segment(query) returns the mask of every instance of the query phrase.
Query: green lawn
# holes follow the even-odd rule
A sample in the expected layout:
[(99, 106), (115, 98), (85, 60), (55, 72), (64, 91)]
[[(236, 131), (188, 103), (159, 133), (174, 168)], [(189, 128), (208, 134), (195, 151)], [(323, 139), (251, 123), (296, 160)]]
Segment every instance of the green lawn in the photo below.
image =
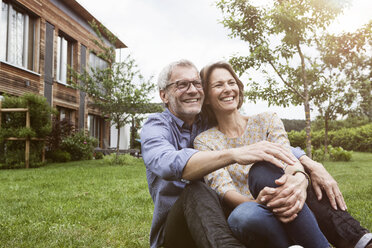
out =
[[(117, 166), (106, 166), (100, 161), (85, 161), (60, 164), (53, 164), (39, 169), (5, 170), (0, 171), (0, 247), (148, 247), (148, 237), (152, 216), (153, 205), (148, 192), (144, 164), (140, 161), (134, 165), (121, 167)], [(349, 210), (367, 228), (372, 229), (372, 165), (372, 153), (354, 153), (353, 161), (346, 163), (326, 163), (327, 168), (339, 183), (346, 199)]]

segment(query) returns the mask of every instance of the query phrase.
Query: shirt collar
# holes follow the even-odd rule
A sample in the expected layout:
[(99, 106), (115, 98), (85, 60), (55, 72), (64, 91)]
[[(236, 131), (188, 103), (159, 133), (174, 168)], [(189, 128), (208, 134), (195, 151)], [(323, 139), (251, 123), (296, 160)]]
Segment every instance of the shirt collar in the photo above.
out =
[[(171, 112), (167, 107), (165, 111), (169, 116), (170, 116), (179, 128), (183, 128), (190, 129), (190, 127), (182, 120), (177, 117), (172, 113)], [(201, 117), (199, 113), (196, 117), (194, 122), (193, 125), (195, 124), (198, 125), (200, 123), (201, 119)]]

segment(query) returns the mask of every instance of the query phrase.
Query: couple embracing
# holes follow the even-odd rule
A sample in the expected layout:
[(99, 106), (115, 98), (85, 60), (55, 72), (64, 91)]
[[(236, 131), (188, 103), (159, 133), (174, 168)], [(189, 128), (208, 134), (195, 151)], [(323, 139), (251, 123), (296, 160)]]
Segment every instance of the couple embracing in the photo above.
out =
[(150, 247), (201, 247), (288, 247), (292, 245), (318, 248), (334, 246), (339, 247), (371, 247), (372, 234), (360, 225), (346, 210), (346, 205), (336, 182), (322, 165), (308, 158), (301, 149), (291, 147), (282, 123), (276, 114), (264, 113), (252, 116), (244, 116), (238, 112), (243, 102), (243, 85), (229, 64), (221, 61), (209, 65), (203, 68), (200, 73), (191, 61), (181, 60), (170, 64), (163, 69), (159, 76), (158, 82), (159, 94), (166, 107), (164, 112), (151, 115), (143, 126), (141, 133), (142, 154), (144, 159), (149, 190), (154, 203), (154, 210), (150, 238)]

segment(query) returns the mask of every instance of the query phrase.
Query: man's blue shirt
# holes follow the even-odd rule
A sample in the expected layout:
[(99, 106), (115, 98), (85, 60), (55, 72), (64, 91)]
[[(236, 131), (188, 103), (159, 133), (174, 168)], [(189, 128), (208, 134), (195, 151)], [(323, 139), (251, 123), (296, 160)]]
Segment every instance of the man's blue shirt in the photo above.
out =
[[(169, 211), (187, 184), (181, 177), (184, 168), (191, 156), (199, 151), (193, 149), (193, 142), (196, 136), (207, 129), (207, 125), (198, 117), (192, 126), (190, 127), (183, 121), (175, 116), (167, 109), (163, 112), (150, 115), (150, 116), (143, 126), (141, 133), (141, 142), (142, 154), (146, 168), (146, 173), (149, 191), (154, 203), (154, 210), (151, 230), (150, 233), (150, 246), (154, 248), (162, 245), (164, 236), (163, 231), (166, 218)], [(298, 158), (305, 154), (300, 148), (292, 148), (293, 154)]]
[(163, 241), (163, 230), (166, 217), (170, 209), (180, 195), (186, 184), (181, 178), (183, 170), (191, 156), (197, 152), (197, 150), (192, 149), (195, 137), (201, 132), (205, 130), (202, 122), (199, 117), (190, 128), (186, 123), (175, 116), (167, 109), (162, 113), (152, 114), (145, 123), (141, 132), (141, 142), (142, 154), (146, 168), (147, 181), (150, 193), (154, 203), (154, 211), (152, 225), (150, 235), (150, 243), (151, 247), (157, 247), (161, 245)]

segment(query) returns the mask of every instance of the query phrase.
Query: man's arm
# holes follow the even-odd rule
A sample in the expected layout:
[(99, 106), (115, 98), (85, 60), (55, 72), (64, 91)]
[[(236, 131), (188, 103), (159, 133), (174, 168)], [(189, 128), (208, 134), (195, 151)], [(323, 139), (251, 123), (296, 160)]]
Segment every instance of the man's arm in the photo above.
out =
[(312, 185), (318, 200), (322, 200), (322, 188), (325, 191), (330, 201), (332, 207), (336, 210), (338, 205), (341, 210), (346, 211), (347, 207), (341, 192), (336, 181), (334, 179), (326, 170), (323, 165), (315, 161), (304, 155), (299, 158), (300, 161), (305, 168), (309, 171), (312, 182)]
[(272, 163), (280, 168), (283, 168), (283, 162), (292, 165), (298, 160), (282, 145), (266, 141), (262, 141), (254, 144), (242, 147), (218, 151), (200, 151), (191, 156), (184, 169), (182, 174), (182, 178), (189, 180), (199, 179), (213, 171), (234, 163), (238, 163), (243, 165), (250, 164), (260, 161), (267, 161)]
[[(328, 196), (331, 204), (334, 209), (337, 209), (337, 205), (343, 210), (347, 209), (345, 202), (340, 191), (336, 182), (333, 178), (325, 169), (321, 164), (316, 162), (305, 155), (305, 152), (299, 148), (295, 148), (291, 147), (292, 152), (299, 160), (305, 168), (309, 171), (312, 185), (317, 196), (319, 201), (322, 197), (321, 189), (324, 189)], [(296, 213), (296, 208), (290, 208), (290, 206), (294, 206), (292, 201), (291, 201), (290, 197), (296, 195), (300, 196), (302, 194), (298, 190), (299, 187), (293, 187), (293, 184), (287, 181), (288, 178), (281, 178), (278, 182), (279, 187), (275, 189), (275, 193), (268, 196), (269, 200), (268, 204), (271, 206), (278, 216), (283, 216), (288, 217), (292, 214)]]
[(322, 200), (322, 188), (326, 193), (332, 206), (336, 211), (338, 205), (344, 212), (347, 208), (347, 207), (341, 192), (336, 181), (334, 179), (326, 170), (323, 165), (309, 158), (303, 150), (298, 147), (295, 148), (291, 147), (292, 152), (300, 161), (305, 168), (306, 168), (310, 175), (312, 181), (312, 185), (318, 200)]
[(165, 120), (155, 117), (151, 117), (144, 125), (141, 132), (141, 146), (143, 158), (147, 168), (160, 177), (166, 180), (179, 180), (183, 179), (190, 180), (195, 180), (200, 179), (211, 172), (233, 163), (248, 164), (263, 160), (268, 161), (282, 168), (284, 162), (288, 164), (293, 164), (296, 159), (291, 152), (287, 151), (282, 145), (264, 141), (249, 146), (220, 151), (200, 151), (190, 148), (176, 149), (175, 145), (169, 141), (169, 134), (171, 131)]

